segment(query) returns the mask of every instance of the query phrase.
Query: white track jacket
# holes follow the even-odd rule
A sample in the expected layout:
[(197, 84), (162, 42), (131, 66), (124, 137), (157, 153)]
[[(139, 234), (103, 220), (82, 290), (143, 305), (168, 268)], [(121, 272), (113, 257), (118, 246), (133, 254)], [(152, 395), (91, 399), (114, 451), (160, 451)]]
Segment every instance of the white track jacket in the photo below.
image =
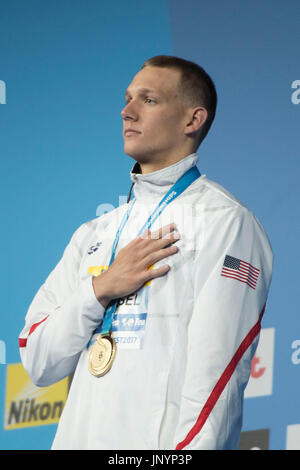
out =
[[(81, 225), (74, 233), (59, 262), (35, 295), (27, 314), (25, 326), (19, 337), (20, 352), (23, 364), (34, 383), (39, 387), (48, 386), (75, 372), (67, 401), (60, 420), (52, 449), (166, 449), (170, 450), (237, 449), (242, 423), (243, 394), (250, 375), (251, 361), (256, 349), (272, 275), (273, 253), (262, 225), (246, 207), (220, 185), (202, 175), (177, 198), (168, 205), (152, 226), (153, 231), (174, 221), (181, 238), (176, 244), (180, 251), (155, 264), (155, 268), (167, 263), (171, 269), (164, 276), (154, 279), (137, 291), (119, 300), (112, 331), (118, 346), (112, 369), (103, 377), (96, 378), (88, 370), (88, 344), (106, 312), (95, 296), (91, 278), (107, 269), (115, 235), (128, 204), (124, 204), (108, 213)], [(134, 173), (135, 165), (130, 174), (134, 187), (135, 205), (120, 238), (116, 253), (134, 238), (160, 200), (182, 174), (197, 163), (198, 155), (192, 154), (175, 164), (150, 174)]]

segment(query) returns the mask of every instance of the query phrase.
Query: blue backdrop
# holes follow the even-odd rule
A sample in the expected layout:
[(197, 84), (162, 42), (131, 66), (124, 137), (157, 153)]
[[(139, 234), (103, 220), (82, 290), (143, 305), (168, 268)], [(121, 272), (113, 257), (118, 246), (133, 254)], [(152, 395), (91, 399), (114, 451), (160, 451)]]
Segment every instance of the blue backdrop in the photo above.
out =
[[(299, 378), (300, 362), (300, 339), (298, 313), (299, 211), (299, 134), (300, 112), (299, 32), (300, 4), (296, 1), (265, 0), (261, 2), (176, 0), (153, 0), (149, 3), (136, 0), (105, 2), (98, 0), (28, 1), (2, 0), (0, 8), (0, 124), (2, 244), (0, 350), (0, 421), (4, 423), (7, 366), (20, 361), (17, 339), (28, 307), (36, 291), (59, 260), (72, 234), (81, 223), (95, 217), (104, 203), (117, 206), (130, 187), (129, 172), (134, 162), (123, 151), (121, 110), (124, 104), (124, 91), (146, 58), (159, 54), (176, 55), (197, 62), (207, 70), (215, 82), (219, 98), (217, 114), (212, 129), (199, 149), (199, 170), (210, 178), (220, 183), (253, 211), (267, 231), (275, 254), (274, 275), (262, 327), (273, 332), (273, 353), (260, 365), (271, 369), (271, 391), (253, 394), (245, 399), (243, 432), (268, 429), (269, 449), (286, 449), (300, 442)], [(50, 447), (57, 425), (38, 426), (8, 431), (0, 425), (0, 449), (46, 449)]]

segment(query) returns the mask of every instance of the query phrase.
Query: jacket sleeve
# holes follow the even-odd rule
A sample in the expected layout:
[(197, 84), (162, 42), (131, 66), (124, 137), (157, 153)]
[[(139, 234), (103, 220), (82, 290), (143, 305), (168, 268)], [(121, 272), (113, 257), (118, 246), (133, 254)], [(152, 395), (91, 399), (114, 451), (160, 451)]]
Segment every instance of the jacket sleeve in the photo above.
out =
[(92, 275), (80, 281), (78, 275), (81, 259), (81, 255), (78, 238), (86, 228), (84, 223), (74, 234), (66, 248), (61, 259), (36, 294), (30, 306), (25, 319), (25, 325), (19, 337), (19, 344), (21, 359), (24, 367), (35, 385), (42, 387), (50, 385), (57, 382), (74, 371), (81, 352), (87, 344), (93, 332), (97, 327), (104, 314), (104, 309), (95, 296), (92, 284)]
[(272, 273), (273, 255), (268, 239), (261, 225), (251, 212), (242, 209), (233, 216), (228, 215), (219, 223), (212, 224), (205, 237), (207, 245), (197, 252), (194, 268), (194, 305), (187, 332), (187, 356), (178, 421), (176, 429), (174, 447), (178, 450), (198, 450), (237, 449), (242, 423), (243, 395), (251, 372), (251, 362), (257, 346)]

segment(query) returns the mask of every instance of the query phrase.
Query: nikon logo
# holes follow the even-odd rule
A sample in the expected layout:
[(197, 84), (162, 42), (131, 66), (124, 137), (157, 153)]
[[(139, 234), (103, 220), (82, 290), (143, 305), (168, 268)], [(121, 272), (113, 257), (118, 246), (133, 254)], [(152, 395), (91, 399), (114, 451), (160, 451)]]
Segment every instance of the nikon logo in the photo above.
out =
[(36, 403), (36, 399), (26, 399), (19, 402), (11, 402), (8, 418), (7, 425), (9, 426), (13, 424), (26, 423), (34, 422), (39, 421), (54, 420), (59, 419), (62, 413), (64, 402), (62, 401), (52, 403), (48, 402), (40, 403)]
[(67, 377), (59, 382), (47, 387), (36, 387), (32, 382), (22, 364), (11, 364), (7, 365), (6, 395), (4, 428), (7, 430), (58, 423), (59, 419), (61, 415), (67, 398), (69, 387), (69, 378)]

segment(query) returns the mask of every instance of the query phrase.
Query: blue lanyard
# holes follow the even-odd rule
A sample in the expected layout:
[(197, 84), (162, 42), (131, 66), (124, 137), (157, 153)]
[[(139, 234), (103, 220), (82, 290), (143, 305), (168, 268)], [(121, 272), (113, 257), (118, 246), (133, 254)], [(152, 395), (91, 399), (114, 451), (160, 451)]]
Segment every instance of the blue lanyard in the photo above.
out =
[[(170, 189), (162, 199), (149, 217), (146, 222), (140, 230), (137, 236), (140, 236), (146, 229), (149, 229), (165, 208), (165, 207), (183, 192), (193, 182), (201, 175), (197, 167), (194, 166), (184, 174), (179, 179)], [(101, 334), (106, 336), (111, 330), (112, 323), (114, 314), (117, 308), (117, 299), (115, 299), (109, 306), (105, 312), (104, 318), (101, 329)], [(134, 198), (131, 205), (125, 214), (117, 231), (113, 245), (109, 266), (112, 264), (115, 258), (115, 254), (121, 234), (128, 220), (136, 199)], [(94, 333), (100, 331), (100, 327), (99, 326)]]

